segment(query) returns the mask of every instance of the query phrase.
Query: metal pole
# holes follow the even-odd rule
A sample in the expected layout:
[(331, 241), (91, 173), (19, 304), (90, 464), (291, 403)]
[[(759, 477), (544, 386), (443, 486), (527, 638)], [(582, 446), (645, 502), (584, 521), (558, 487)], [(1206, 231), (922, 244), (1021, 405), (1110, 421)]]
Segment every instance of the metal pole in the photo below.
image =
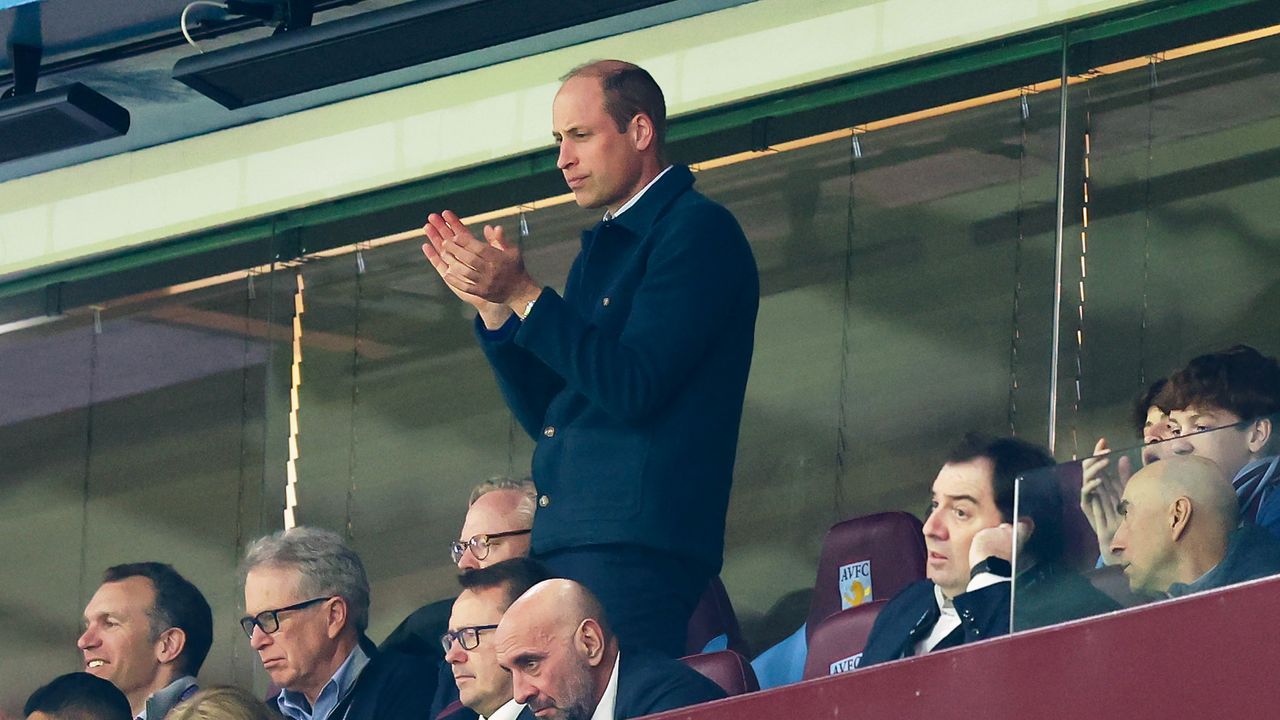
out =
[(1055, 269), (1051, 356), (1051, 373), (1049, 391), (1048, 446), (1051, 453), (1055, 452), (1058, 393), (1061, 317), (1064, 235), (1067, 129), (1068, 67), (1067, 63), (1068, 31), (1064, 29), (1062, 35), (1060, 90), (1060, 121), (1058, 145), (1057, 205), (1055, 237)]

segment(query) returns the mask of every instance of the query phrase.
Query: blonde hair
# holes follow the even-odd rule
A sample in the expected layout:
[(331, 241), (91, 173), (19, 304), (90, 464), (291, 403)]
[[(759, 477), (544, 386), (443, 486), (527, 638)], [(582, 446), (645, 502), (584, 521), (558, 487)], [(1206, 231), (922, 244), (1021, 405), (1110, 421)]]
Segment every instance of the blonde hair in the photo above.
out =
[(264, 703), (239, 687), (221, 686), (203, 689), (177, 706), (166, 716), (166, 720), (274, 720)]

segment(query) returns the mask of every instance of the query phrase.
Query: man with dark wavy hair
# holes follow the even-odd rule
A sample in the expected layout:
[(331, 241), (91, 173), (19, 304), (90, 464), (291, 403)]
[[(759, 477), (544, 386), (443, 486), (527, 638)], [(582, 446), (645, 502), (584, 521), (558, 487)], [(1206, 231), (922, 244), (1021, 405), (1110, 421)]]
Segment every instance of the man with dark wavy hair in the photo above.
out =
[(86, 607), (84, 614), (84, 631), (76, 643), (83, 656), (85, 672), (113, 682), (125, 695), (135, 716), (144, 720), (160, 720), (178, 703), (196, 692), (196, 677), (212, 645), (212, 613), (209, 605), (199, 590), (167, 564), (156, 562), (141, 562), (112, 566), (104, 572), (102, 583)]
[(1280, 412), (1280, 365), (1274, 357), (1269, 357), (1246, 345), (1238, 345), (1225, 350), (1198, 356), (1172, 376), (1155, 399), (1155, 404), (1169, 411), (1169, 434), (1175, 439), (1168, 441), (1168, 454), (1201, 456), (1215, 462), (1232, 483), (1244, 521), (1258, 523), (1280, 536), (1280, 494), (1274, 486), (1280, 477), (1280, 459), (1277, 455), (1273, 423)]
[[(1045, 449), (1017, 438), (994, 438), (970, 432), (951, 453), (933, 483), (929, 512), (922, 527), (927, 550), (926, 580), (911, 584), (890, 600), (877, 617), (857, 666), (861, 667), (920, 654), (1009, 633), (1010, 629), (1011, 579), (1017, 586), (1016, 629), (1036, 627), (1115, 610), (1117, 605), (1063, 565), (1063, 501), (1053, 469), (1054, 459)], [(1011, 563), (1015, 542), (1019, 549), (1016, 581)], [(1015, 518), (1015, 487), (1021, 489)]]

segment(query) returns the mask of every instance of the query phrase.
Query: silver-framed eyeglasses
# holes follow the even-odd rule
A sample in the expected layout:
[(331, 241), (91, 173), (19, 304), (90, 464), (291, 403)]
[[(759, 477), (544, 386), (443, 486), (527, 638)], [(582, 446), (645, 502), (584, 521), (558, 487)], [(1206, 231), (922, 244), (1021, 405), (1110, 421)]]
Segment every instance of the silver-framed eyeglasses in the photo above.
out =
[(477, 560), (484, 560), (487, 556), (493, 540), (499, 538), (522, 535), (531, 533), (531, 529), (522, 529), (510, 531), (494, 533), (477, 534), (464, 541), (460, 540), (452, 541), (450, 545), (451, 556), (454, 563), (458, 563), (468, 548)]
[(252, 638), (254, 626), (260, 628), (268, 635), (276, 632), (279, 628), (279, 613), (304, 609), (331, 599), (333, 595), (315, 598), (284, 607), (263, 611), (255, 615), (242, 617), (239, 622), (242, 628), (248, 637)]
[(463, 650), (475, 650), (479, 644), (479, 632), (497, 629), (498, 625), (494, 625), (469, 626), (446, 632), (440, 638), (441, 644), (446, 653), (451, 650), (453, 641), (457, 640)]

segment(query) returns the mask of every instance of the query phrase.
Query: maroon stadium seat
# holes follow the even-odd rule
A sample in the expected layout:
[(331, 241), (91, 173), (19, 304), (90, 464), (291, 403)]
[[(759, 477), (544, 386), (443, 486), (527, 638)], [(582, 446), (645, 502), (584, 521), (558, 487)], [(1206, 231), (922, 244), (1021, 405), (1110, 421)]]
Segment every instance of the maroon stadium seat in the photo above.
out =
[(759, 690), (757, 678), (749, 662), (741, 655), (731, 650), (726, 650), (692, 655), (682, 658), (682, 662), (719, 685), (730, 696), (739, 695)]
[(727, 648), (745, 655), (749, 655), (737, 618), (724, 586), (719, 577), (712, 578), (691, 617), (688, 626), (686, 654), (691, 655), (702, 653), (708, 642), (721, 635), (727, 636)]
[(863, 604), (834, 614), (821, 621), (811, 634), (803, 676), (806, 680), (850, 671), (856, 668), (876, 618), (888, 599)]
[(886, 512), (843, 521), (831, 527), (824, 540), (807, 623), (807, 634), (811, 646), (814, 629), (827, 617), (843, 610), (874, 600), (888, 600), (908, 585), (925, 577), (926, 554), (921, 523), (915, 516), (905, 512)]

